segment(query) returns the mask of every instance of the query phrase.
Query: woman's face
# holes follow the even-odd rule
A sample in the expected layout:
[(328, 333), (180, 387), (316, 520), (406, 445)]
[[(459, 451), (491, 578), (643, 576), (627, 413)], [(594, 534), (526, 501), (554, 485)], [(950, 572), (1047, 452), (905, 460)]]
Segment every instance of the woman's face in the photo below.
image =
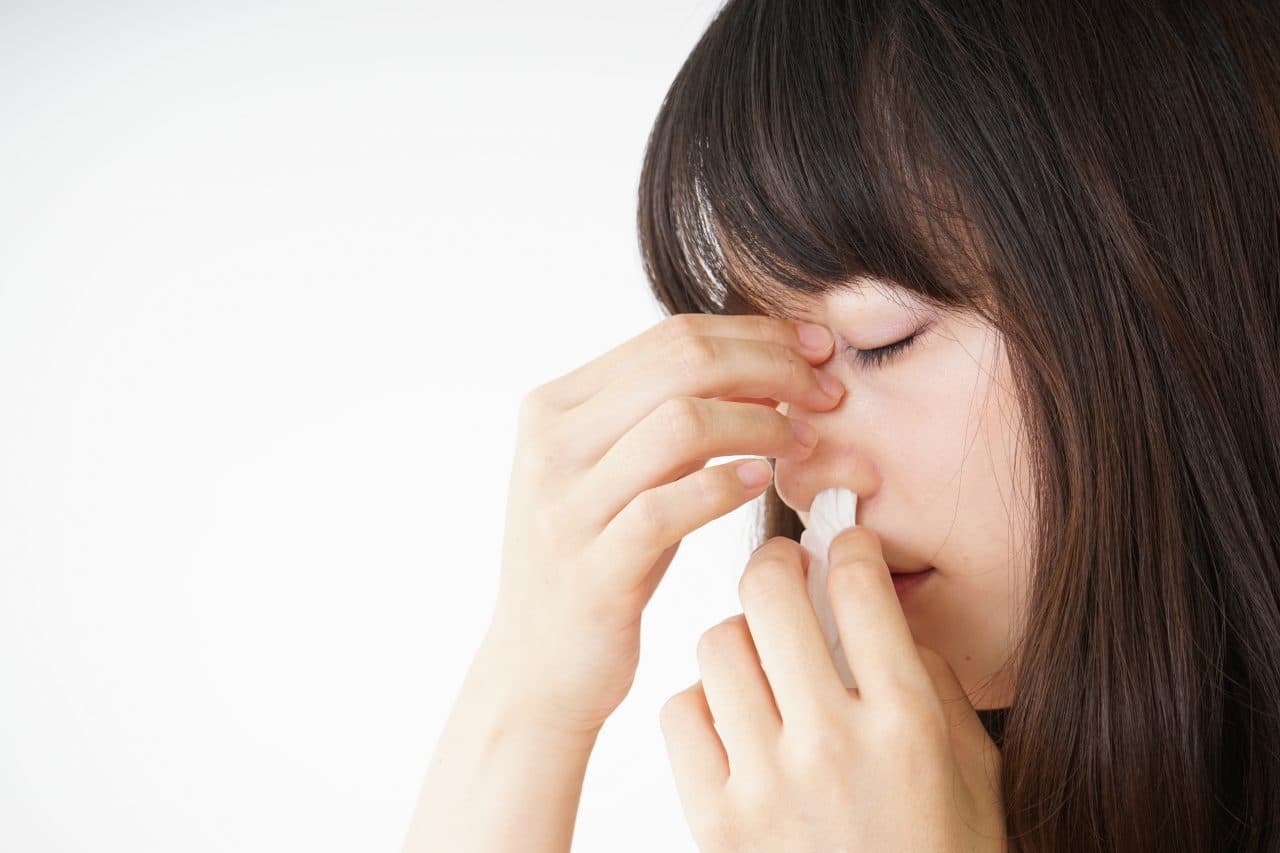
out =
[[(916, 641), (946, 656), (977, 709), (1011, 705), (1013, 672), (1002, 670), (1021, 631), (1021, 613), (1029, 568), (1024, 526), (1029, 518), (1030, 483), (1019, 443), (1020, 417), (998, 332), (976, 317), (944, 316), (907, 291), (891, 286), (887, 294), (861, 280), (792, 317), (828, 327), (837, 339), (831, 358), (818, 367), (842, 381), (847, 391), (836, 409), (818, 412), (783, 403), (779, 410), (812, 424), (820, 434), (816, 449), (804, 460), (776, 459), (775, 486), (780, 496), (806, 523), (813, 496), (828, 486), (843, 486), (858, 493), (857, 521), (878, 533), (888, 565), (907, 570), (935, 567), (922, 583), (900, 593), (900, 602)], [(920, 330), (920, 337), (879, 365), (862, 364), (850, 346), (864, 351), (894, 343)]]

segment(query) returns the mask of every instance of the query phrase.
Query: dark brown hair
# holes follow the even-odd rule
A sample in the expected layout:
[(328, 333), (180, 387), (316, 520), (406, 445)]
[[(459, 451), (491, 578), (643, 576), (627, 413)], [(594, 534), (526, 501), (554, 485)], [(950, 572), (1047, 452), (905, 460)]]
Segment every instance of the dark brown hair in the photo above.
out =
[[(1015, 647), (1016, 692), (1002, 736), (1003, 792), (1012, 847), (1030, 851), (1274, 850), (1280, 847), (1280, 378), (1280, 11), (1275, 3), (814, 0), (730, 0), (715, 16), (670, 85), (648, 141), (639, 188), (638, 224), (643, 262), (655, 295), (668, 313), (771, 313), (788, 307), (789, 294), (830, 294), (857, 275), (885, 279), (946, 310), (972, 312), (999, 331), (1014, 375), (1034, 478), (1035, 547), (1025, 633)], [(760, 535), (799, 538), (801, 522), (769, 487)]]

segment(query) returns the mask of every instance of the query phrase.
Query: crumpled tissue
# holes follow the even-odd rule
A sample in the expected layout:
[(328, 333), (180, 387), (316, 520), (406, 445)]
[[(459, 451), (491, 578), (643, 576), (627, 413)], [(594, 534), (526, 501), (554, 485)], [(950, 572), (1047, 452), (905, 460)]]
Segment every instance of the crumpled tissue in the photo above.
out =
[(845, 656), (827, 589), (828, 563), (827, 559), (829, 546), (838, 533), (855, 524), (857, 494), (850, 489), (839, 487), (830, 487), (818, 492), (809, 511), (808, 525), (801, 534), (800, 543), (807, 551), (810, 559), (807, 577), (808, 592), (833, 661), (845, 687), (852, 688), (856, 686)]

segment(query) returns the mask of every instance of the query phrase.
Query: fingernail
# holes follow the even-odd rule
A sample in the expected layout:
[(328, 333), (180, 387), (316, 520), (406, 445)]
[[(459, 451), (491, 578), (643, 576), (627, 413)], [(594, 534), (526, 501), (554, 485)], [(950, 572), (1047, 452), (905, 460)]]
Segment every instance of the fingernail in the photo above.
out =
[(823, 391), (833, 398), (839, 398), (843, 392), (843, 385), (834, 377), (822, 370), (817, 370), (818, 381)]
[(806, 446), (812, 446), (817, 443), (818, 437), (815, 428), (807, 422), (795, 419), (791, 419), (791, 424), (796, 437), (798, 441)]
[(824, 326), (808, 323), (803, 323), (798, 325), (798, 336), (801, 343), (806, 349), (818, 353), (825, 352), (832, 342), (832, 335)]
[(736, 470), (739, 477), (746, 487), (755, 488), (769, 481), (772, 476), (772, 467), (766, 460), (755, 459), (738, 466)]

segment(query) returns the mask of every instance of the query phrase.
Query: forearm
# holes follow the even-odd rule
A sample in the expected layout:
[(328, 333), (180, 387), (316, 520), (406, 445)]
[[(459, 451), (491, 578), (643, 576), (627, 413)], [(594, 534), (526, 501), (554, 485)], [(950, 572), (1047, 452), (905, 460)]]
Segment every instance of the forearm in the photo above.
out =
[(477, 653), (432, 756), (403, 851), (409, 853), (444, 850), (471, 853), (519, 850), (534, 853), (565, 853), (569, 851), (586, 767), (598, 733), (572, 735), (551, 729), (525, 716), (500, 677), (493, 651), (486, 645)]

